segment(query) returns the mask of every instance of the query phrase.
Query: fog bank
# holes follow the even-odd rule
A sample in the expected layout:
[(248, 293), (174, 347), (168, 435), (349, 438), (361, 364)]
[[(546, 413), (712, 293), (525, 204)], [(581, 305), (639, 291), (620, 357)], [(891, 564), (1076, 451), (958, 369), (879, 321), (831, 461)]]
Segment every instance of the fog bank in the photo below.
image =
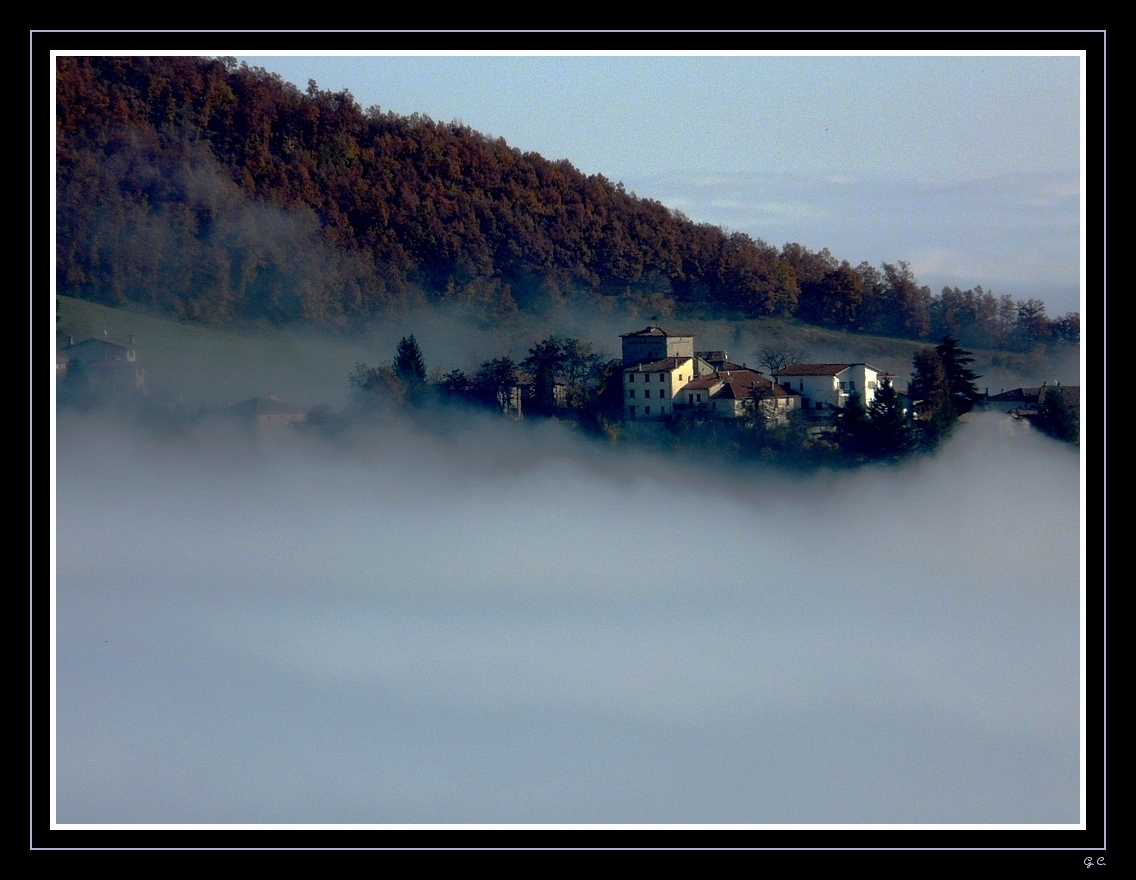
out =
[(60, 822), (881, 822), (1078, 822), (1078, 461), (1076, 453), (993, 414), (973, 417), (938, 455), (897, 467), (799, 476), (745, 466), (713, 470), (692, 459), (594, 444), (553, 423), (518, 425), (476, 416), (444, 433), (401, 424), (338, 444), (285, 433), (242, 442), (154, 441), (63, 414), (58, 443), (58, 811)]

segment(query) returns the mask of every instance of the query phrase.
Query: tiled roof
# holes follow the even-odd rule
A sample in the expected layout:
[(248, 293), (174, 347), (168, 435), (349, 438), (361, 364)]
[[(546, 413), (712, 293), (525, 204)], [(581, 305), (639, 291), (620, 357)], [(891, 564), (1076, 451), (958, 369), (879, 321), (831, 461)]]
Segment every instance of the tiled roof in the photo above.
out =
[(661, 372), (675, 369), (692, 359), (688, 357), (670, 357), (646, 363), (638, 364), (634, 366), (625, 367), (623, 372)]
[(675, 332), (654, 325), (646, 327), (642, 330), (625, 334), (621, 334), (621, 338), (634, 337), (674, 337), (693, 338), (692, 334)]
[(774, 371), (774, 376), (834, 376), (852, 366), (850, 363), (832, 363), (816, 364), (798, 363), (786, 367), (780, 370)]
[(764, 398), (785, 398), (794, 396), (798, 397), (802, 396), (798, 392), (794, 391), (788, 390), (779, 385), (771, 383), (768, 388), (762, 387), (757, 390), (757, 396)]
[(893, 378), (892, 374), (886, 372), (866, 363), (857, 362), (855, 363), (821, 363), (817, 364), (801, 363), (793, 364), (773, 372), (774, 376), (835, 376), (847, 369), (856, 366), (862, 366), (875, 373), (880, 378)]
[(100, 337), (90, 337), (79, 342), (72, 346), (74, 348), (91, 343), (98, 343), (105, 344), (126, 349), (134, 349), (138, 347), (135, 344), (107, 336)]
[(1050, 392), (1057, 390), (1061, 393), (1067, 405), (1071, 407), (1079, 407), (1079, 386), (1053, 385), (1048, 385), (1039, 387), (1020, 388), (990, 396), (988, 401), (1005, 403), (1014, 402), (1019, 402), (1030, 405), (1035, 405), (1039, 403), (1040, 396), (1042, 391)]
[(681, 387), (680, 391), (693, 390), (703, 390), (715, 387), (722, 381), (715, 372), (690, 381)]
[(770, 380), (753, 371), (747, 370), (718, 373), (724, 388), (714, 393), (713, 397), (729, 399), (748, 399), (756, 388), (762, 391), (773, 385)]

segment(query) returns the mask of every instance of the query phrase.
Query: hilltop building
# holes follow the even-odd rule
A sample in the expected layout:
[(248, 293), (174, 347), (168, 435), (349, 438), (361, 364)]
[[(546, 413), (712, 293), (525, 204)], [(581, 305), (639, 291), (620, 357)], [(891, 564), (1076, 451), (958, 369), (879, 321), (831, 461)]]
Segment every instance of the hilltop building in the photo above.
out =
[(796, 363), (777, 371), (773, 375), (784, 390), (800, 394), (802, 410), (831, 410), (843, 407), (853, 393), (858, 394), (865, 407), (871, 404), (881, 381), (892, 379), (892, 375), (865, 363)]
[(621, 334), (623, 362), (625, 367), (672, 358), (695, 358), (693, 336), (669, 331), (654, 325), (632, 333)]
[(758, 371), (730, 362), (725, 351), (694, 351), (693, 336), (663, 329), (655, 325), (633, 333), (622, 334), (624, 413), (629, 420), (659, 420), (683, 412), (727, 420), (751, 417), (760, 412), (769, 424), (782, 424), (799, 404), (800, 396), (789, 389), (781, 388)]

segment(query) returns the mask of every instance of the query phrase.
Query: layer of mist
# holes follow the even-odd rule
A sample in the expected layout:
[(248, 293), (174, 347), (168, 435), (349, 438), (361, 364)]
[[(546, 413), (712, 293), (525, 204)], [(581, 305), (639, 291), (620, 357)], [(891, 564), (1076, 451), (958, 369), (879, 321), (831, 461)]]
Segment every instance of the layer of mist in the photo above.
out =
[(750, 466), (712, 468), (696, 459), (597, 444), (554, 422), (516, 424), (474, 414), (442, 431), (399, 422), (333, 442), (287, 430), (244, 439), (136, 437), (115, 423), (61, 413), (58, 425), (57, 557), (58, 817), (62, 823), (536, 823), (1074, 823), (1078, 815), (1079, 462), (1077, 453), (995, 414), (971, 415), (940, 453), (899, 466), (794, 475)]

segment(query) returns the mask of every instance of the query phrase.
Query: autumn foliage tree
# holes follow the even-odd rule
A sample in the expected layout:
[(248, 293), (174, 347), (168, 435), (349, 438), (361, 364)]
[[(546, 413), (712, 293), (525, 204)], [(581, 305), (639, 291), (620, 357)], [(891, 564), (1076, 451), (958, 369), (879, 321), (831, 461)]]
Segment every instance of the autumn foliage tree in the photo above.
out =
[(461, 125), (359, 106), (347, 90), (299, 89), (272, 73), (229, 60), (180, 56), (61, 56), (56, 60), (57, 279), (60, 292), (117, 306), (133, 302), (194, 321), (347, 324), (430, 301), (460, 304), (487, 322), (507, 321), (519, 311), (547, 309), (572, 298), (616, 300), (628, 308), (667, 314), (677, 308), (706, 310), (733, 317), (792, 317), (838, 329), (926, 339), (948, 332), (969, 343), (1028, 347), (1075, 335), (1072, 320), (1055, 330), (1038, 301), (998, 301), (980, 288), (932, 296), (904, 263), (855, 266), (791, 242), (778, 249), (756, 238), (692, 220), (599, 174), (587, 175), (564, 160), (553, 162)]

